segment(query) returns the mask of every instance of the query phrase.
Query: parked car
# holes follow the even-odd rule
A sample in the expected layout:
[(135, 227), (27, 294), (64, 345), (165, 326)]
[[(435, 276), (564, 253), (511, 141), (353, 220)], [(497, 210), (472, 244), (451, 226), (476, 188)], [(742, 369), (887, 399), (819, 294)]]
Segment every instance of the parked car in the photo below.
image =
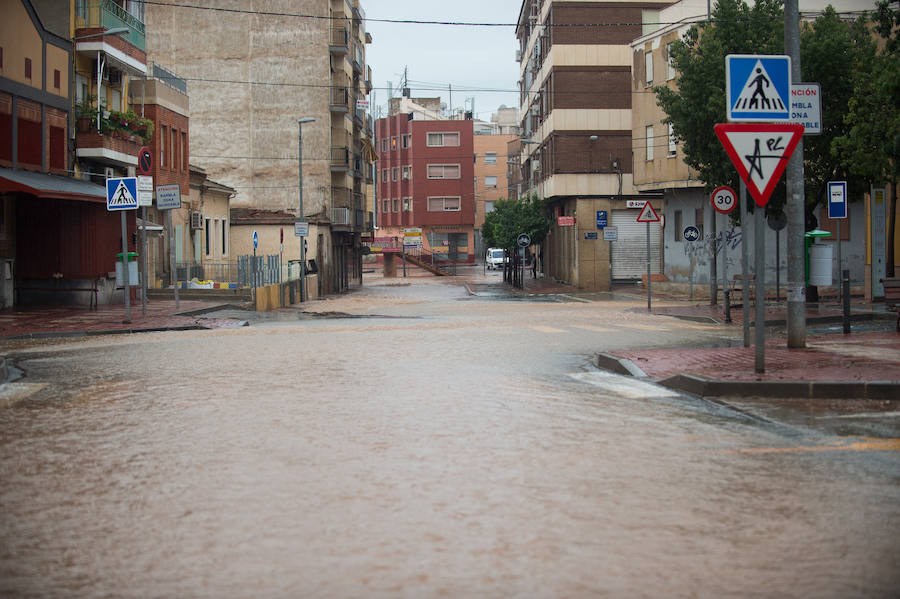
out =
[(503, 249), (497, 248), (489, 248), (486, 253), (485, 260), (488, 269), (501, 268), (508, 260)]

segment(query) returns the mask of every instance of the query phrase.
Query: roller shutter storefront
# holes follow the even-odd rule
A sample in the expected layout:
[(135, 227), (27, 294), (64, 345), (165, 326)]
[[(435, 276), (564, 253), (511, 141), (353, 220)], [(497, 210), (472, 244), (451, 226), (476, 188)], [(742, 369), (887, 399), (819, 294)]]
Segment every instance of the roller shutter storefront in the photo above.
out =
[[(646, 274), (647, 250), (647, 224), (635, 222), (641, 211), (634, 209), (627, 210), (613, 210), (611, 216), (611, 225), (616, 227), (618, 231), (618, 240), (610, 242), (611, 254), (611, 279), (620, 280), (639, 279)], [(656, 274), (661, 273), (661, 249), (662, 233), (659, 223), (650, 223), (651, 255), (651, 273)]]

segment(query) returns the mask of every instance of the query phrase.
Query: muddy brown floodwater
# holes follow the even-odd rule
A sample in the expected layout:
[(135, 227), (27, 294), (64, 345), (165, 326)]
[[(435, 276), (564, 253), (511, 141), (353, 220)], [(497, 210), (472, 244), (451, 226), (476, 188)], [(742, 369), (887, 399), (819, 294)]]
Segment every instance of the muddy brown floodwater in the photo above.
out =
[(298, 318), (287, 315), (238, 330), (159, 333), (8, 347), (5, 351), (24, 372), (24, 397), (0, 412), (0, 593), (6, 597), (819, 597), (896, 597), (900, 583), (900, 460), (897, 451), (844, 450), (840, 439), (797, 426), (756, 419), (722, 406), (593, 369), (591, 354), (609, 349), (718, 339), (717, 327), (626, 311), (642, 302), (508, 302), (469, 297), (459, 284), (427, 279), (408, 285), (372, 285), (340, 299), (312, 303), (310, 309), (370, 318)]

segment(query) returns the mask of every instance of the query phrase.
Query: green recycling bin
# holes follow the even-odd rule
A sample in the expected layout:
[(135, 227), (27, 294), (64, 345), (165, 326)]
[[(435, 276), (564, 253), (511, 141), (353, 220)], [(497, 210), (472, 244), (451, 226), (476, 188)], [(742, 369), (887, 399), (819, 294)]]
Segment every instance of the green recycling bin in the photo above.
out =
[[(138, 264), (137, 260), (138, 256), (138, 252), (127, 252), (128, 268), (128, 281), (129, 287), (134, 286), (139, 286), (139, 281)], [(124, 287), (123, 263), (122, 258), (123, 254), (120, 252), (116, 254), (116, 261), (115, 269), (116, 275), (116, 287), (120, 288)]]

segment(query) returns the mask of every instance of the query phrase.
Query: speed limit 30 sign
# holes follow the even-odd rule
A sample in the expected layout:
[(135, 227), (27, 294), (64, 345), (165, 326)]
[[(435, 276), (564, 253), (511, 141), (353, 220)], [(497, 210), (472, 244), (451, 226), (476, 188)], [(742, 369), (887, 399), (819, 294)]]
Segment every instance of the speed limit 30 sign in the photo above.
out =
[(727, 214), (734, 210), (737, 204), (736, 194), (734, 190), (727, 186), (720, 186), (713, 191), (711, 195), (711, 202), (714, 209), (720, 213)]

